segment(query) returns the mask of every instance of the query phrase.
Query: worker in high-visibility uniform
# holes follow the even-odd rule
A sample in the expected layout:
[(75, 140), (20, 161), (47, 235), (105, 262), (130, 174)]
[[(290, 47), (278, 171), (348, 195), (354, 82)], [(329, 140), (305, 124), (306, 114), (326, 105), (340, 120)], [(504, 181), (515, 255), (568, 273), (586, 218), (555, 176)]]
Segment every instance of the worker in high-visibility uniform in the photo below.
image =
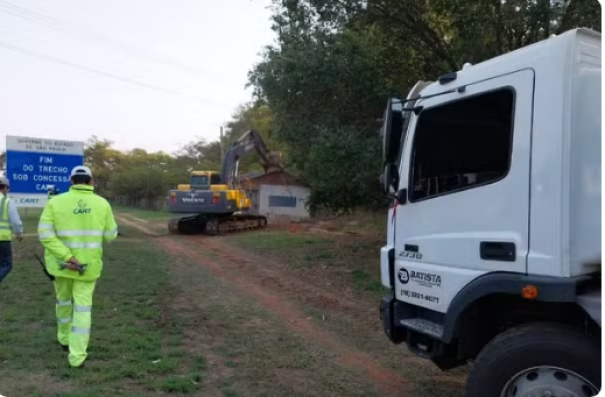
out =
[[(90, 338), (93, 295), (97, 279), (101, 276), (103, 265), (102, 257), (103, 251), (103, 242), (110, 242), (116, 239), (118, 232), (112, 209), (107, 201), (94, 193), (91, 170), (85, 166), (77, 166), (72, 171), (70, 179), (72, 185), (69, 191), (57, 196), (47, 202), (40, 219), (38, 227), (39, 238), (45, 249), (46, 268), (55, 278), (57, 330), (57, 338), (64, 350), (69, 351), (69, 366), (78, 368), (82, 367), (87, 356), (87, 350)], [(84, 272), (80, 274), (81, 266), (85, 266)]]
[(49, 186), (47, 190), (47, 199), (49, 200), (56, 194), (54, 186), (50, 185)]
[(7, 196), (10, 188), (10, 181), (4, 176), (0, 176), (0, 281), (1, 283), (12, 270), (13, 263), (12, 244), (14, 236), (20, 241), (23, 239), (23, 226), (16, 206), (13, 200)]

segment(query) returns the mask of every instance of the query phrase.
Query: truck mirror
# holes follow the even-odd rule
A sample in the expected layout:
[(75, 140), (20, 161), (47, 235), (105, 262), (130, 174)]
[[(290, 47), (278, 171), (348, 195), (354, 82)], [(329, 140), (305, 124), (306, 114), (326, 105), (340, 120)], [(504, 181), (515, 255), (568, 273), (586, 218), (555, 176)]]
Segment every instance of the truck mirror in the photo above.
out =
[(381, 183), (383, 187), (383, 191), (388, 195), (392, 195), (395, 191), (395, 188), (398, 183), (398, 179), (397, 170), (393, 163), (389, 163), (384, 167), (384, 172), (381, 176)]
[(396, 158), (398, 154), (399, 146), (403, 132), (403, 110), (401, 101), (396, 98), (390, 98), (387, 103), (387, 106), (384, 115), (382, 128), (383, 158), (384, 163), (395, 162)]

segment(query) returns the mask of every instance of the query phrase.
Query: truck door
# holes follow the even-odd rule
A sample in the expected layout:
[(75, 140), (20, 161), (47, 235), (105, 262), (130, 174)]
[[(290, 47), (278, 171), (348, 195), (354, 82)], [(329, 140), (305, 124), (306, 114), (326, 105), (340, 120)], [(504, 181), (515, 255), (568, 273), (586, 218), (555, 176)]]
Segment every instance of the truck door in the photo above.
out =
[(449, 83), (442, 91), (457, 87), (464, 87), (455, 92), (422, 100), (418, 104), (424, 108), (412, 121), (405, 145), (401, 168), (400, 190), (406, 198), (400, 202), (395, 211), (395, 290), (397, 299), (439, 311), (444, 313), (457, 292), (476, 277), (489, 272), (526, 272), (529, 240), (530, 160), (534, 74), (532, 70), (522, 70), (517, 72), (469, 84), (459, 80)]

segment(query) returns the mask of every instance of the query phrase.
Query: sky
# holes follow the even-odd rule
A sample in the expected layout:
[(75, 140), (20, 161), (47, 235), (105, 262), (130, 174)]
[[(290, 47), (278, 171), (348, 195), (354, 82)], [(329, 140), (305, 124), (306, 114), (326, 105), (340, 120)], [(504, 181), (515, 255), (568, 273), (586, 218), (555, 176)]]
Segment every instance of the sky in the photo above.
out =
[(0, 151), (5, 149), (5, 135), (84, 141), (94, 135), (111, 140), (117, 149), (128, 150), (135, 148), (172, 153), (187, 143), (202, 138), (209, 140), (217, 139), (221, 126), (228, 122), (238, 106), (252, 100), (252, 90), (245, 88), (249, 71), (261, 58), (262, 49), (274, 41), (268, 0), (0, 0)]

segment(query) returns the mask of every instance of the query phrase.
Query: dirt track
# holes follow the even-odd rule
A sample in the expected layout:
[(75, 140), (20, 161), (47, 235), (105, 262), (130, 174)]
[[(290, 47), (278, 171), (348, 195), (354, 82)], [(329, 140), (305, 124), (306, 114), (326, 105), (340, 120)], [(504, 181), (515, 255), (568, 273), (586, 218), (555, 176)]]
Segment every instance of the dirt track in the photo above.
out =
[[(375, 334), (376, 330), (377, 307), (353, 301), (340, 291), (322, 288), (291, 276), (287, 267), (280, 263), (268, 261), (226, 244), (224, 237), (190, 236), (169, 236), (153, 231), (152, 224), (127, 214), (119, 214), (118, 220), (147, 234), (166, 251), (177, 256), (184, 257), (201, 266), (214, 276), (236, 287), (240, 295), (239, 299), (247, 299), (255, 301), (266, 311), (276, 316), (290, 329), (321, 350), (327, 351), (336, 363), (343, 368), (360, 372), (373, 386), (379, 395), (402, 396), (416, 395), (409, 386), (409, 380), (385, 365), (380, 359), (342, 341), (338, 336), (329, 330), (318, 327), (307, 314), (300, 310), (301, 304), (323, 309), (327, 308), (357, 319), (356, 326), (362, 333)], [(400, 362), (420, 368), (430, 368), (430, 364), (424, 360), (402, 355)], [(209, 342), (200, 339), (195, 333), (190, 333), (190, 345), (202, 345)], [(195, 310), (195, 305), (190, 301), (196, 297), (189, 291), (186, 300), (190, 306), (187, 310)], [(214, 377), (218, 379), (227, 368), (215, 368)], [(448, 378), (444, 382), (457, 382), (457, 378)]]

